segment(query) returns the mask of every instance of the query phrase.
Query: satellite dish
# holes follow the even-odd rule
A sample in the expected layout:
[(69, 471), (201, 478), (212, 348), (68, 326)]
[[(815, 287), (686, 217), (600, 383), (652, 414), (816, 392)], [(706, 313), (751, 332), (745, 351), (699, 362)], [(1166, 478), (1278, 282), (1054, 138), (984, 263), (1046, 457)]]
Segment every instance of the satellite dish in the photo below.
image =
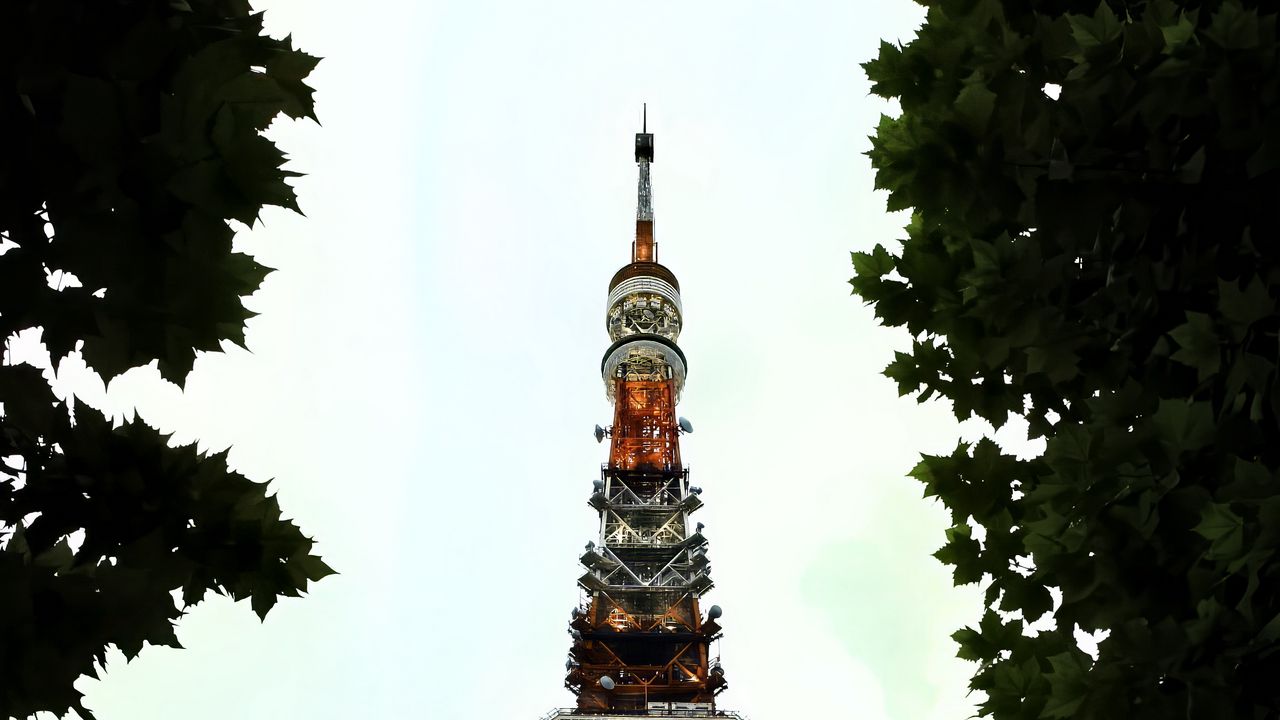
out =
[(686, 433), (693, 433), (693, 427), (690, 421), (683, 417), (678, 417), (678, 424), (681, 430), (682, 430)]
[(598, 491), (600, 491), (604, 489), (605, 484), (604, 480), (600, 479), (594, 479), (593, 482), (593, 488)]
[(593, 541), (588, 541), (588, 542), (585, 547), (588, 552), (593, 551), (594, 551), (595, 547), (595, 545)]
[(597, 424), (594, 429), (594, 435), (598, 443), (602, 441), (605, 436), (605, 429)]
[(600, 678), (599, 683), (602, 688), (606, 690), (613, 690), (616, 685), (614, 680), (610, 677), (606, 675)]
[(699, 521), (696, 525), (696, 532), (700, 532), (706, 527), (704, 523), (700, 522)]
[(572, 670), (578, 664), (571, 658), (566, 660), (565, 667), (566, 671)]
[(575, 620), (583, 614), (582, 609), (578, 607), (574, 607), (571, 611), (571, 620)]
[(699, 495), (702, 493), (702, 489), (700, 487), (692, 486), (689, 489), (689, 493), (693, 495)]
[(722, 616), (722, 608), (718, 605), (712, 605), (709, 609), (707, 615), (709, 619), (714, 620)]

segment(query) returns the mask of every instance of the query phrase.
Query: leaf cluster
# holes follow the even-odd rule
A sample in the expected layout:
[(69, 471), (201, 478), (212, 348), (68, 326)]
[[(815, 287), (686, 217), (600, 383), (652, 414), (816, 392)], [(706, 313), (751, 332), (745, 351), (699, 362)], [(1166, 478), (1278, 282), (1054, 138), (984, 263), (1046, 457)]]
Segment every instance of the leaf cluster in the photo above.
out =
[[(900, 101), (902, 115), (882, 118), (869, 153), (892, 209), (913, 209), (902, 249), (854, 253), (853, 289), (886, 325), (908, 328), (915, 340), (886, 370), (903, 394), (946, 397), (958, 418), (981, 417), (999, 427), (1012, 415), (1022, 416), (1047, 449), (1035, 460), (1017, 460), (987, 441), (922, 461), (913, 474), (952, 511), (954, 525), (938, 558), (954, 567), (956, 583), (985, 582), (989, 611), (978, 627), (957, 632), (961, 656), (980, 662), (971, 686), (986, 693), (980, 715), (996, 718), (1259, 718), (1280, 715), (1280, 567), (1274, 557), (1280, 542), (1280, 312), (1280, 214), (1280, 46), (1274, 5), (1240, 0), (937, 0), (917, 38), (905, 46), (882, 44), (878, 58), (864, 65), (877, 94)], [(1095, 660), (1076, 648), (1073, 632), (1109, 630)], [(1023, 624), (1050, 614), (1056, 629), (1028, 632)]]
[[(312, 89), (303, 82), (318, 60), (263, 32), (262, 18), (243, 0), (17, 0), (0, 4), (0, 339), (37, 328), (55, 363), (75, 351), (106, 380), (153, 361), (164, 378), (182, 385), (199, 352), (219, 350), (223, 341), (242, 344), (248, 312), (241, 299), (257, 289), (269, 270), (232, 247), (232, 220), (251, 225), (265, 204), (297, 209), (284, 154), (262, 134), (275, 117), (314, 118)], [(166, 438), (137, 420), (116, 428), (97, 411), (73, 400), (59, 401), (35, 367), (5, 364), (0, 373), (0, 717), (24, 717), (39, 711), (88, 713), (72, 683), (81, 675), (94, 675), (112, 645), (132, 658), (146, 643), (177, 646), (173, 625), (183, 606), (198, 602), (210, 590), (249, 600), (263, 616), (280, 596), (296, 595), (331, 571), (311, 552), (312, 542), (285, 518), (264, 486), (227, 469), (225, 455), (201, 456), (192, 448), (171, 448)]]
[[(180, 384), (191, 369), (196, 352), (218, 350), (222, 339), (243, 342), (243, 322), (250, 316), (239, 299), (256, 289), (267, 271), (248, 256), (231, 250), (232, 233), (228, 218), (252, 224), (264, 203), (297, 209), (283, 153), (261, 133), (277, 115), (313, 117), (312, 91), (302, 82), (317, 60), (291, 48), (291, 42), (262, 36), (262, 15), (250, 13), (246, 3), (230, 0), (196, 2), (51, 0), (7, 3), (0, 7), (1, 77), (0, 124), (7, 142), (0, 160), (0, 233), (13, 245), (0, 264), (0, 337), (28, 327), (42, 327), (51, 354), (58, 359), (80, 345), (87, 363), (108, 379), (130, 368), (156, 360), (162, 376)], [(60, 272), (74, 275), (80, 287), (48, 287), (47, 276)]]

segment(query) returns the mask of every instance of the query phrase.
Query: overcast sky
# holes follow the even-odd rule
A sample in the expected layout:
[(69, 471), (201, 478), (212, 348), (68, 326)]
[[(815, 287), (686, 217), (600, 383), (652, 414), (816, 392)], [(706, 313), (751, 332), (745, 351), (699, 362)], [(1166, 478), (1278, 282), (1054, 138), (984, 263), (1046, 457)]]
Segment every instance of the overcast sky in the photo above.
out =
[(303, 599), (283, 601), (261, 625), (248, 606), (216, 598), (193, 609), (178, 628), (185, 649), (150, 648), (129, 665), (116, 655), (103, 680), (80, 683), (101, 720), (454, 719), (533, 720), (573, 699), (562, 686), (569, 609), (578, 601), (576, 556), (596, 532), (596, 515), (585, 503), (607, 450), (590, 432), (612, 418), (599, 375), (607, 281), (629, 258), (636, 195), (632, 142), (645, 101), (657, 145), (653, 177), (659, 257), (682, 281), (689, 376), (680, 412), (697, 427), (681, 448), (702, 495), (716, 588), (708, 599), (724, 607), (721, 653), (730, 687), (719, 704), (760, 720), (808, 717), (911, 720), (960, 720), (973, 712), (964, 687), (973, 668), (955, 658), (949, 633), (978, 617), (977, 591), (957, 591), (930, 553), (942, 544), (946, 517), (906, 475), (921, 452), (947, 451), (961, 432), (944, 404), (918, 406), (879, 373), (905, 337), (877, 327), (870, 311), (849, 295), (849, 251), (897, 241), (906, 217), (886, 212), (863, 151), (885, 103), (871, 97), (859, 63), (874, 57), (880, 38), (907, 40), (921, 19), (911, 2), (501, 2), (493, 1), (325, 3), (277, 0), (263, 4), (270, 30), (325, 58), (312, 77), (321, 123), (278, 124), (271, 133), (293, 159), (303, 217), (273, 211), (239, 243), (276, 271), (250, 300), (249, 349), (202, 357), (184, 393), (139, 369), (103, 389), (69, 369), (61, 380), (117, 415), (136, 405), (144, 420), (211, 450), (230, 446), (234, 467), (256, 479), (273, 479), (282, 504), (339, 572)]

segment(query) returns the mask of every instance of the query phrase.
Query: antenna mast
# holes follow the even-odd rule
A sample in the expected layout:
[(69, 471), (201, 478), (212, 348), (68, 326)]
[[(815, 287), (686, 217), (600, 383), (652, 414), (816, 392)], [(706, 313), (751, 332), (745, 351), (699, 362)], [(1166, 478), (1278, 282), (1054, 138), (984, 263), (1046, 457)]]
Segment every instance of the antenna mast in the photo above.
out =
[(639, 167), (637, 199), (636, 231), (632, 257), (632, 262), (657, 262), (657, 252), (654, 237), (654, 218), (650, 164), (654, 162), (654, 142), (653, 135), (647, 132), (647, 102), (642, 109), (642, 132), (635, 135), (635, 159)]

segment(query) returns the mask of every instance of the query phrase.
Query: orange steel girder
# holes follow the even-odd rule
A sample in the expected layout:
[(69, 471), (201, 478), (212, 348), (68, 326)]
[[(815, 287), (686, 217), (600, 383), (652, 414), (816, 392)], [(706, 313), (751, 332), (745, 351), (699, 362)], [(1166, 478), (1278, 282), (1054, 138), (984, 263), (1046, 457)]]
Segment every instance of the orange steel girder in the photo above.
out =
[[(647, 613), (648, 621), (638, 619), (632, 599), (612, 598), (605, 592), (593, 592), (586, 613), (573, 625), (580, 630), (602, 634), (575, 642), (572, 651), (581, 663), (566, 680), (566, 685), (578, 695), (578, 709), (585, 711), (628, 710), (644, 709), (645, 700), (671, 700), (689, 702), (711, 702), (723, 686), (723, 678), (709, 674), (709, 643), (719, 630), (713, 621), (704, 628), (698, 598), (685, 593), (664, 609)], [(651, 473), (664, 477), (682, 471), (675, 405), (675, 381), (670, 379), (617, 379), (614, 420), (611, 435), (609, 471), (626, 478), (631, 490), (644, 497), (668, 491), (666, 481), (642, 480)], [(628, 663), (618, 651), (624, 646), (634, 648), (637, 641), (623, 637), (632, 633), (652, 634), (647, 641), (641, 641), (657, 653), (648, 653), (649, 663)], [(682, 641), (663, 639), (666, 618), (676, 621), (681, 632), (692, 632), (696, 637)], [(625, 628), (614, 627), (608, 619), (615, 608), (626, 618)], [(604, 674), (615, 679), (614, 690), (605, 693), (597, 683)]]
[(615, 413), (609, 463), (611, 468), (624, 471), (635, 470), (668, 471), (681, 467), (675, 409), (674, 380), (618, 380), (616, 387)]

